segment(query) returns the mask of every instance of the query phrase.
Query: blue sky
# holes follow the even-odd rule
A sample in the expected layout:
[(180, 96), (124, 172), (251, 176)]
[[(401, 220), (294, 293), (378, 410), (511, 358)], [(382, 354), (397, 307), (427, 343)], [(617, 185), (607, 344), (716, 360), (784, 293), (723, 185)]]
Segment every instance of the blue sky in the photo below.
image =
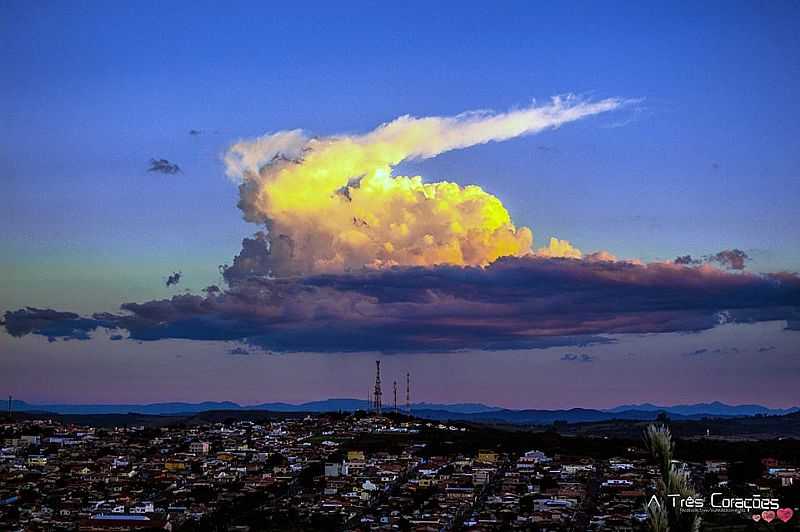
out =
[[(750, 268), (757, 271), (799, 271), (800, 253), (797, 206), (800, 195), (800, 62), (799, 5), (795, 2), (447, 2), (438, 3), (334, 2), (271, 3), (257, 2), (5, 2), (0, 5), (0, 249), (0, 311), (33, 304), (79, 311), (116, 310), (121, 301), (141, 301), (178, 292), (164, 287), (163, 278), (173, 271), (184, 271), (184, 288), (198, 289), (219, 279), (217, 265), (230, 262), (244, 238), (259, 228), (241, 220), (236, 185), (226, 177), (220, 155), (236, 140), (284, 129), (302, 128), (313, 134), (365, 132), (400, 115), (449, 115), (472, 109), (505, 110), (571, 92), (592, 100), (613, 97), (640, 100), (624, 109), (532, 136), (447, 153), (433, 159), (400, 165), (401, 172), (480, 185), (502, 199), (517, 224), (532, 227), (538, 244), (551, 234), (568, 239), (586, 251), (606, 249), (621, 257), (657, 260), (742, 248), (753, 258)], [(175, 160), (184, 172), (173, 176), (146, 172), (151, 157)]]

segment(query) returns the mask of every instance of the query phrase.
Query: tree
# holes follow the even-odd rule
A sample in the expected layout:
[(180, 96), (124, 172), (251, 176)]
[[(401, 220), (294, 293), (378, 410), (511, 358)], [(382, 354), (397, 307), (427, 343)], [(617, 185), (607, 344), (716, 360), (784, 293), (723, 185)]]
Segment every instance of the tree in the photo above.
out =
[(660, 477), (657, 483), (657, 495), (661, 505), (647, 505), (648, 521), (650, 528), (653, 532), (696, 532), (700, 530), (701, 519), (697, 514), (681, 513), (679, 509), (667, 503), (668, 499), (667, 495), (678, 494), (683, 499), (696, 496), (695, 492), (690, 486), (687, 474), (678, 470), (672, 462), (673, 458), (674, 446), (670, 430), (663, 425), (651, 425), (644, 431), (643, 438), (645, 446), (659, 469)]

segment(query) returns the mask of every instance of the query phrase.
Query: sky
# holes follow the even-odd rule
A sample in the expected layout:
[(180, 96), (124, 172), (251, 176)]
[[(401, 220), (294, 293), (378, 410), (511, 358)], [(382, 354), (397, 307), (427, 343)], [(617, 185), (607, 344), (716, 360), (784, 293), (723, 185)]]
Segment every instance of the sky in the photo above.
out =
[[(374, 358), (383, 359), (385, 371), (415, 376), (417, 400), (474, 401), (517, 407), (605, 406), (644, 401), (668, 403), (720, 400), (790, 406), (800, 403), (794, 382), (800, 369), (799, 310), (800, 233), (796, 213), (800, 192), (800, 67), (797, 2), (554, 3), (317, 3), (289, 4), (185, 2), (8, 2), (0, 10), (0, 313), (31, 307), (81, 315), (7, 315), (0, 337), (0, 387), (28, 401), (101, 402), (178, 400), (301, 401), (336, 396), (364, 397), (371, 384)], [(483, 188), (475, 197), (460, 188), (443, 204), (390, 201), (368, 183), (386, 184), (378, 171)], [(395, 214), (411, 228), (401, 239), (375, 221)], [(281, 148), (294, 160), (269, 162), (282, 131), (301, 131)], [(581, 258), (547, 250), (550, 236), (569, 241)], [(167, 159), (180, 173), (150, 172), (150, 159)], [(336, 177), (329, 189), (309, 177), (320, 167)], [(333, 171), (355, 144), (359, 163)], [(404, 182), (417, 198), (445, 192)], [(717, 256), (735, 250), (746, 256), (742, 268)], [(339, 188), (360, 175), (368, 176), (343, 199)], [(278, 232), (293, 244), (283, 257), (278, 252)], [(613, 262), (588, 259), (600, 250), (614, 255)], [(454, 214), (470, 236), (456, 234)], [(399, 121), (404, 115), (442, 119)], [(182, 272), (178, 284), (165, 282), (174, 272)], [(269, 223), (273, 233), (252, 238)]]

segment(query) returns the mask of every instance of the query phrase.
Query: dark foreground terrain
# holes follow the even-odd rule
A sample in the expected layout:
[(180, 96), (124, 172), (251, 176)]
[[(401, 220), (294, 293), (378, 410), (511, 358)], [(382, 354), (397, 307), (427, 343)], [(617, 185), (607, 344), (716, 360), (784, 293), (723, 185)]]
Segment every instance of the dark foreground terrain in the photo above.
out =
[[(318, 414), (236, 410), (164, 415), (19, 413), (0, 422), (0, 530), (52, 531), (153, 530), (195, 531), (344, 530), (646, 530), (645, 503), (655, 490), (659, 472), (642, 444), (641, 433), (647, 422), (627, 420), (533, 426), (434, 421), (394, 413), (380, 416), (363, 412)], [(672, 421), (662, 416), (675, 434), (675, 457), (699, 496), (717, 492), (743, 497), (777, 498), (782, 508), (800, 509), (800, 439), (793, 438), (798, 414), (779, 416)], [(752, 520), (752, 512), (741, 511), (704, 515), (703, 530), (762, 530), (768, 524)], [(798, 530), (796, 516), (785, 523), (773, 518), (769, 529)]]

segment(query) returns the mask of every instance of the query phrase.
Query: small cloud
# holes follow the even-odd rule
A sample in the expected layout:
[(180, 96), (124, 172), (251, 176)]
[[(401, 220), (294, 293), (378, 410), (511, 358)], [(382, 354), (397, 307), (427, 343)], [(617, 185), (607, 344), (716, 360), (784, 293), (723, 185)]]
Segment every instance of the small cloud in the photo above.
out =
[(768, 346), (760, 347), (758, 350), (759, 353), (762, 353), (772, 351), (776, 349), (777, 348), (773, 345)]
[(586, 354), (565, 353), (560, 360), (564, 361), (575, 362), (588, 363), (594, 361), (594, 357), (590, 355)]
[(731, 249), (729, 250), (724, 250), (712, 256), (708, 257), (709, 262), (710, 261), (716, 262), (725, 267), (732, 270), (743, 270), (745, 267), (745, 262), (751, 259), (744, 251), (737, 249)]
[(704, 348), (698, 349), (694, 351), (686, 353), (682, 356), (690, 357), (694, 357), (702, 355), (711, 354), (717, 355), (728, 354), (735, 354), (739, 352), (739, 349), (735, 347), (721, 348), (714, 348), (716, 349)]
[(221, 293), (221, 289), (216, 285), (210, 285), (200, 290), (203, 292), (209, 295), (219, 294)]
[(179, 284), (181, 280), (182, 274), (182, 272), (175, 272), (168, 276), (168, 277), (165, 284), (168, 287)]
[(178, 173), (182, 173), (182, 171), (178, 165), (169, 161), (165, 159), (150, 159), (150, 167), (147, 172), (156, 172), (169, 175), (173, 175)]
[(591, 262), (613, 262), (617, 261), (617, 257), (605, 250), (595, 252), (585, 255), (584, 260)]
[(700, 264), (701, 261), (692, 257), (692, 256), (687, 254), (687, 255), (677, 257), (674, 259), (674, 263), (680, 265), (693, 265)]
[(709, 349), (705, 348), (701, 348), (703, 349), (698, 349), (694, 351), (687, 353), (684, 354), (684, 356), (688, 356), (690, 357), (697, 356), (705, 354), (709, 352)]
[(724, 250), (712, 255), (706, 255), (701, 258), (695, 258), (690, 255), (677, 256), (674, 260), (674, 264), (692, 266), (714, 262), (725, 268), (732, 270), (744, 270), (746, 261), (751, 260), (750, 256), (742, 250), (733, 248), (735, 249)]

